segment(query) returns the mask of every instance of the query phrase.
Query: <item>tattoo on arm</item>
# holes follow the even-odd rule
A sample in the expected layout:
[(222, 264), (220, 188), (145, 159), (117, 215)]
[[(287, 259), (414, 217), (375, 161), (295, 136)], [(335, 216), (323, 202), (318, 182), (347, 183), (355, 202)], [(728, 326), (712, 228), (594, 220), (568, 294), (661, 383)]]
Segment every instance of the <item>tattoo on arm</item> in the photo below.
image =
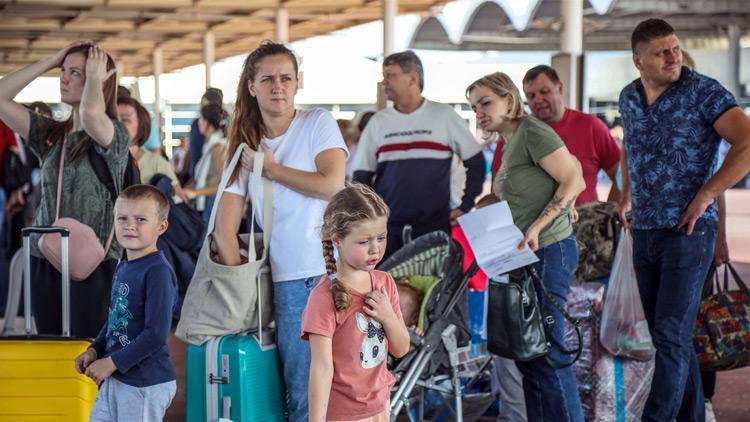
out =
[(535, 224), (542, 221), (542, 220), (551, 215), (557, 215), (561, 212), (565, 210), (570, 210), (575, 202), (577, 195), (566, 201), (555, 194), (553, 197), (542, 211), (539, 216), (534, 223)]
[(541, 220), (554, 212), (560, 212), (563, 200), (556, 195), (554, 195), (547, 205), (543, 210), (537, 220)]

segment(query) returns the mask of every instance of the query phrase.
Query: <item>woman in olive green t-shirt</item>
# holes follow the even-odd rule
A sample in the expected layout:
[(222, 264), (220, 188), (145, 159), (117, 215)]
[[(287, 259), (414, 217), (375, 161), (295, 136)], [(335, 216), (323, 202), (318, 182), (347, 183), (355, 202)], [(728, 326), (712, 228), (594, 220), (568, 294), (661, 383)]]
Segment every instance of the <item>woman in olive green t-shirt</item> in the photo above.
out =
[[(493, 193), (501, 200), (507, 200), (515, 224), (526, 234), (518, 249), (528, 246), (540, 259), (534, 266), (546, 288), (560, 303), (565, 304), (567, 295), (577, 264), (577, 247), (572, 231), (570, 211), (578, 194), (584, 190), (585, 184), (580, 167), (562, 141), (548, 125), (524, 113), (518, 89), (507, 75), (498, 72), (483, 77), (471, 84), (466, 92), (481, 128), (486, 131), (496, 132), (506, 140), (502, 158), (502, 164), (493, 182)], [(570, 367), (557, 369), (550, 366), (544, 356), (529, 361), (516, 363), (524, 378), (523, 383), (528, 420), (541, 421), (583, 421), (583, 415), (575, 377)], [(544, 314), (554, 317), (552, 332), (550, 358), (559, 362), (570, 360), (560, 352), (560, 345), (565, 345), (563, 317), (541, 292), (541, 286), (535, 286)]]
[[(57, 211), (57, 194), (60, 159), (65, 151), (59, 208), (59, 218), (69, 217), (89, 226), (95, 233), (103, 246), (112, 238), (114, 219), (114, 202), (104, 184), (100, 182), (89, 159), (90, 149), (98, 153), (112, 175), (116, 190), (120, 191), (127, 162), (128, 132), (117, 119), (115, 66), (112, 57), (88, 40), (72, 44), (47, 58), (4, 76), (0, 81), (0, 119), (26, 140), (26, 144), (41, 161), (41, 200), (34, 222), (34, 226), (50, 226), (55, 220)], [(69, 329), (74, 337), (95, 337), (107, 319), (111, 282), (118, 259), (122, 254), (122, 248), (113, 240), (104, 259), (89, 277), (70, 285), (71, 312)], [(59, 334), (61, 330), (61, 275), (39, 250), (36, 236), (31, 237), (32, 307), (39, 334)], [(12, 100), (16, 95), (36, 78), (56, 68), (60, 68), (60, 100), (73, 108), (67, 121), (56, 121), (37, 114)], [(70, 250), (71, 258), (82, 251)]]

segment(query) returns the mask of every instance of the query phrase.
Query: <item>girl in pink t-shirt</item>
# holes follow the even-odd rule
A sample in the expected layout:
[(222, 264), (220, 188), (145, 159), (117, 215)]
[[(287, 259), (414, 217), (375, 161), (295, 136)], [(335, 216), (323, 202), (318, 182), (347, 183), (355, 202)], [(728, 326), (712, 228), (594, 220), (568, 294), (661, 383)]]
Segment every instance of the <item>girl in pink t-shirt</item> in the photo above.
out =
[[(310, 421), (388, 421), (390, 389), (395, 380), (386, 367), (386, 356), (389, 351), (397, 359), (409, 351), (409, 337), (401, 314), (395, 281), (387, 273), (373, 270), (385, 253), (389, 209), (382, 199), (370, 188), (360, 184), (352, 184), (335, 195), (325, 209), (322, 233), (327, 274), (312, 291), (302, 318), (302, 338), (310, 341), (311, 361), (308, 400)], [(334, 257), (334, 246), (338, 253), (338, 261)]]

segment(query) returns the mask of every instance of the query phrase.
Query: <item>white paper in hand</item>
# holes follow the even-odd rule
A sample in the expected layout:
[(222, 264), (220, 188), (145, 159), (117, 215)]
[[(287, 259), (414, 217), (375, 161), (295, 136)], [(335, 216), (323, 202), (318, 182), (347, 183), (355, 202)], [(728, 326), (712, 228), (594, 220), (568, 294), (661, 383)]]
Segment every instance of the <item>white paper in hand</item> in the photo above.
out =
[(463, 230), (474, 253), (479, 265), (488, 277), (493, 277), (538, 261), (538, 257), (526, 246), (522, 251), (517, 249), (518, 244), (523, 240), (524, 234), (514, 224), (507, 201), (500, 202), (460, 216), (458, 221)]

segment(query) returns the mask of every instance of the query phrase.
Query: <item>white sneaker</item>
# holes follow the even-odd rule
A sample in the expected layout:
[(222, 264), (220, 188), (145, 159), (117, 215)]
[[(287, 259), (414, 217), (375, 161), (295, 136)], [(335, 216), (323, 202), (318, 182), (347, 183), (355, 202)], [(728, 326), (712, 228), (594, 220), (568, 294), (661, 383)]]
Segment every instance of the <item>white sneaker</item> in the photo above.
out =
[(705, 402), (705, 421), (708, 422), (716, 422), (716, 418), (714, 412), (711, 401), (707, 400)]

